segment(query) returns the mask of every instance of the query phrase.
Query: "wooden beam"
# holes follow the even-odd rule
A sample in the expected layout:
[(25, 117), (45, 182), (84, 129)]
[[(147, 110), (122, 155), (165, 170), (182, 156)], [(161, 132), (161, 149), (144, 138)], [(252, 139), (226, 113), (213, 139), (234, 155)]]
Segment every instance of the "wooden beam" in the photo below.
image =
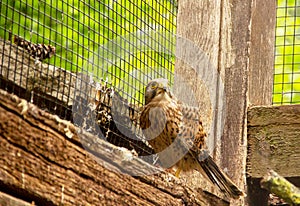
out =
[(285, 106), (277, 106), (255, 107), (250, 108), (248, 112), (248, 149), (247, 172), (247, 176), (254, 178), (261, 178), (268, 173), (271, 168), (285, 177), (300, 177), (300, 137), (300, 105), (287, 105)]
[[(221, 159), (222, 167), (227, 169), (230, 176), (242, 188), (246, 185), (244, 176), (244, 172), (246, 167), (246, 115), (248, 102), (247, 95), (250, 48), (249, 40), (250, 41), (251, 9), (251, 1), (246, 0), (240, 1), (224, 0), (222, 7), (222, 22), (221, 33), (224, 37), (221, 38), (220, 56), (219, 67), (220, 71), (224, 73), (225, 90), (226, 98), (226, 110), (224, 130), (221, 139)], [(234, 202), (233, 205), (245, 205), (244, 199), (242, 202)]]
[(3, 205), (8, 206), (35, 206), (34, 202), (29, 203), (25, 201), (21, 200), (10, 195), (6, 194), (2, 192), (0, 192), (0, 205), (5, 206)]
[[(180, 37), (185, 38), (193, 42), (199, 51), (206, 55), (209, 60), (209, 64), (203, 64), (196, 58), (193, 60), (204, 70), (208, 68), (210, 73), (214, 68), (221, 77), (221, 81), (215, 83), (216, 91), (221, 91), (222, 88), (220, 84), (224, 84), (224, 92), (226, 99), (218, 93), (213, 101), (209, 97), (209, 90), (208, 86), (191, 67), (191, 64), (184, 63), (184, 59), (177, 60), (175, 66), (175, 77), (178, 75), (181, 79), (185, 78), (188, 83), (181, 84), (175, 79), (175, 92), (182, 96), (182, 100), (191, 100), (190, 96), (192, 92), (195, 93), (196, 105), (200, 107), (202, 112), (204, 127), (208, 130), (211, 125), (215, 127), (210, 131), (214, 133), (212, 142), (215, 149), (214, 156), (227, 171), (229, 176), (242, 187), (245, 185), (244, 172), (246, 168), (247, 122), (247, 108), (249, 104), (257, 105), (266, 104), (270, 105), (272, 101), (273, 67), (274, 57), (274, 40), (275, 18), (276, 13), (275, 6), (276, 2), (271, 0), (263, 1), (254, 0), (250, 1), (231, 1), (227, 0), (209, 1), (184, 0), (178, 2), (179, 10), (178, 14), (177, 31)], [(221, 120), (211, 114), (214, 110), (218, 112), (226, 111), (224, 129), (220, 136), (217, 131), (220, 129)], [(225, 107), (212, 107), (211, 101), (219, 102), (225, 100)], [(235, 202), (232, 204), (245, 204), (242, 202)], [(186, 55), (187, 59), (194, 55)], [(213, 124), (208, 124), (214, 119)], [(189, 104), (195, 104), (192, 100)], [(183, 49), (180, 46), (177, 50)], [(188, 89), (185, 85), (189, 85)], [(191, 92), (184, 92), (187, 90)]]
[[(250, 31), (249, 50), (250, 54), (249, 58), (248, 85), (248, 101), (247, 105), (272, 105), (273, 76), (274, 68), (275, 21), (276, 21), (276, 1), (272, 0), (261, 1), (257, 0), (252, 0), (251, 5), (251, 21), (249, 27)], [(247, 178), (248, 202), (249, 206), (266, 205), (268, 200), (269, 195), (268, 192), (260, 188), (259, 179), (253, 179), (250, 177)]]
[[(219, 65), (221, 45), (220, 38), (228, 40), (229, 31), (224, 28), (224, 36), (221, 35), (221, 28), (222, 16), (221, 12), (223, 5), (221, 0), (213, 1), (186, 0), (178, 1), (177, 32), (178, 38), (176, 44), (176, 55), (175, 70), (174, 85), (173, 89), (175, 94), (180, 100), (189, 105), (199, 107), (204, 128), (209, 135), (207, 142), (217, 163), (220, 165), (220, 145), (222, 133), (218, 119), (214, 119), (222, 109), (218, 110), (218, 104), (217, 102), (220, 97), (216, 94), (219, 90), (218, 80), (218, 75), (224, 80), (224, 69), (220, 70)], [(208, 187), (207, 183), (203, 180), (202, 175), (195, 171), (193, 174), (183, 174), (181, 178), (185, 178), (189, 186), (196, 188), (200, 186), (204, 188)], [(226, 54), (228, 48), (223, 48)], [(216, 111), (215, 117), (212, 111)], [(235, 176), (233, 181), (236, 182)]]
[(276, 1), (272, 0), (252, 0), (251, 21), (251, 41), (249, 65), (249, 78), (248, 85), (249, 102), (252, 106), (259, 105), (272, 105), (273, 81), (274, 67), (275, 33), (276, 11)]
[[(210, 125), (203, 125), (207, 128), (213, 124), (213, 128), (211, 131), (213, 140), (214, 156), (226, 172), (242, 189), (245, 185), (244, 173), (246, 166), (246, 130), (246, 115), (248, 103), (248, 89), (249, 83), (248, 76), (250, 68), (249, 61), (251, 53), (251, 37), (252, 9), (253, 5), (252, 1), (232, 1), (228, 0), (208, 1), (185, 0), (179, 1), (178, 24), (177, 31), (180, 37), (186, 38), (194, 43), (198, 48), (209, 60), (209, 64), (200, 64), (201, 71), (205, 70), (208, 74), (214, 71), (222, 78), (213, 85), (217, 94), (215, 99), (211, 100), (209, 92), (211, 85), (205, 85), (204, 79), (198, 78), (196, 71), (191, 71), (191, 65), (186, 65), (180, 60), (176, 62), (175, 69), (175, 75), (183, 77), (189, 81), (190, 88), (182, 87), (180, 84), (175, 86), (179, 87), (178, 91), (183, 90), (178, 94), (183, 94), (183, 99), (188, 99), (191, 92), (183, 92), (186, 90), (194, 92), (197, 105), (201, 108), (204, 123), (215, 121)], [(221, 112), (225, 112), (224, 117), (224, 129), (219, 127), (223, 120), (217, 115)], [(231, 203), (234, 205), (239, 205), (244, 204), (242, 199), (241, 201)], [(224, 101), (225, 108), (218, 107), (221, 101)], [(217, 106), (213, 109), (211, 101), (214, 101)], [(212, 111), (216, 111), (216, 115), (212, 117)], [(252, 26), (257, 28), (263, 24)], [(224, 88), (224, 93), (221, 93), (222, 87)], [(253, 42), (257, 44), (253, 36)], [(195, 63), (199, 60), (195, 58)], [(219, 129), (223, 132), (218, 133)], [(188, 58), (193, 55), (187, 55)], [(179, 47), (177, 50), (183, 49)]]
[[(154, 175), (141, 175), (149, 171), (160, 172), (157, 168), (142, 161), (129, 151), (115, 146), (92, 135), (81, 131), (69, 122), (47, 113), (19, 98), (4, 91), (0, 90), (0, 139), (0, 155), (5, 158), (0, 158), (0, 179), (1, 187), (23, 199), (27, 198), (39, 205), (130, 205), (134, 204), (141, 205), (180, 205), (185, 204), (196, 205), (229, 205), (227, 202), (207, 192), (200, 190), (194, 190), (188, 187), (180, 180), (164, 172)], [(125, 174), (133, 171), (140, 171), (141, 176), (135, 178)], [(91, 146), (88, 153), (81, 144), (90, 144)]]

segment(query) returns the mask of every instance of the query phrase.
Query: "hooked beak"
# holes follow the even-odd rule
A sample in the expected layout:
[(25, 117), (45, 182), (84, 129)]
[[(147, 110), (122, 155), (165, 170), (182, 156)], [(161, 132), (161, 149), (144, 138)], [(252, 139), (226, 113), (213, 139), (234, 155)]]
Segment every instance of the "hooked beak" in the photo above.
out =
[(170, 92), (170, 88), (167, 86), (165, 86), (161, 84), (157, 87), (162, 90), (166, 93), (169, 94)]
[(168, 87), (163, 85), (164, 84), (159, 84), (158, 87), (159, 88), (165, 91), (169, 90), (168, 89)]

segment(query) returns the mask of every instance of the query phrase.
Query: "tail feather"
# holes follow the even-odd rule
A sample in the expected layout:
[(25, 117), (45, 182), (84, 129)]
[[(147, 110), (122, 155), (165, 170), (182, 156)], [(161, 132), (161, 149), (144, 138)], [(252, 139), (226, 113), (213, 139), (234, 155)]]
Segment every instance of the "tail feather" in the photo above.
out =
[(229, 178), (226, 174), (224, 174), (216, 164), (210, 155), (205, 159), (200, 161), (199, 159), (198, 161), (199, 163), (202, 168), (212, 182), (213, 183), (217, 185), (220, 189), (222, 191), (229, 195), (231, 197), (236, 199), (240, 197), (243, 193)]

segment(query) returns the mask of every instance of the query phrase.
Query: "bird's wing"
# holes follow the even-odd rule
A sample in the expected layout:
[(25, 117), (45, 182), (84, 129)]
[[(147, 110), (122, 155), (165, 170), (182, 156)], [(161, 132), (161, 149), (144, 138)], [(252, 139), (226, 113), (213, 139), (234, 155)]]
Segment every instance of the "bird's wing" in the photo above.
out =
[(179, 135), (184, 137), (185, 140), (187, 145), (190, 149), (192, 151), (198, 154), (201, 150), (206, 148), (206, 142), (205, 144), (207, 134), (206, 133), (203, 128), (202, 123), (199, 112), (199, 108), (195, 107), (190, 107), (186, 105), (182, 104), (178, 104), (181, 111), (183, 115), (182, 122)]
[(238, 198), (241, 195), (243, 195), (242, 191), (234, 184), (226, 174), (221, 171), (221, 170), (214, 161), (210, 155), (206, 147), (205, 142), (206, 134), (203, 128), (198, 108), (194, 107), (189, 107), (182, 104), (181, 108), (183, 115), (183, 128), (189, 128), (190, 131), (183, 129), (184, 136), (185, 142), (190, 149), (190, 154), (197, 160), (201, 167), (212, 182), (218, 186), (222, 191), (234, 198)]

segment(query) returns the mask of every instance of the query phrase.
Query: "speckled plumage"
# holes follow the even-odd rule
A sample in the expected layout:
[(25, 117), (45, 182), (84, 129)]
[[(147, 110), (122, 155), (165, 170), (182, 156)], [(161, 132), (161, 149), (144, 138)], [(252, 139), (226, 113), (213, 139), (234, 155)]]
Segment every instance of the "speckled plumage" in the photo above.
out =
[[(140, 124), (145, 136), (150, 144), (158, 155), (161, 160), (162, 158), (168, 167), (177, 167), (176, 176), (179, 176), (180, 171), (189, 171), (195, 169), (203, 173), (224, 192), (230, 195), (231, 197), (236, 198), (243, 194), (234, 184), (219, 168), (215, 163), (209, 154), (205, 143), (207, 135), (203, 128), (198, 108), (194, 107), (189, 107), (178, 101), (170, 91), (168, 85), (168, 81), (165, 79), (156, 79), (149, 82), (145, 91), (145, 106), (141, 114), (140, 120)], [(167, 164), (173, 160), (167, 161), (170, 159), (175, 159), (174, 164), (169, 165)], [(162, 153), (168, 149), (167, 153)]]
[(14, 42), (16, 45), (21, 47), (25, 49), (33, 58), (38, 59), (41, 61), (45, 59), (50, 58), (56, 53), (56, 49), (54, 46), (50, 45), (40, 44), (36, 44), (26, 40), (20, 37), (15, 35), (14, 38)]

